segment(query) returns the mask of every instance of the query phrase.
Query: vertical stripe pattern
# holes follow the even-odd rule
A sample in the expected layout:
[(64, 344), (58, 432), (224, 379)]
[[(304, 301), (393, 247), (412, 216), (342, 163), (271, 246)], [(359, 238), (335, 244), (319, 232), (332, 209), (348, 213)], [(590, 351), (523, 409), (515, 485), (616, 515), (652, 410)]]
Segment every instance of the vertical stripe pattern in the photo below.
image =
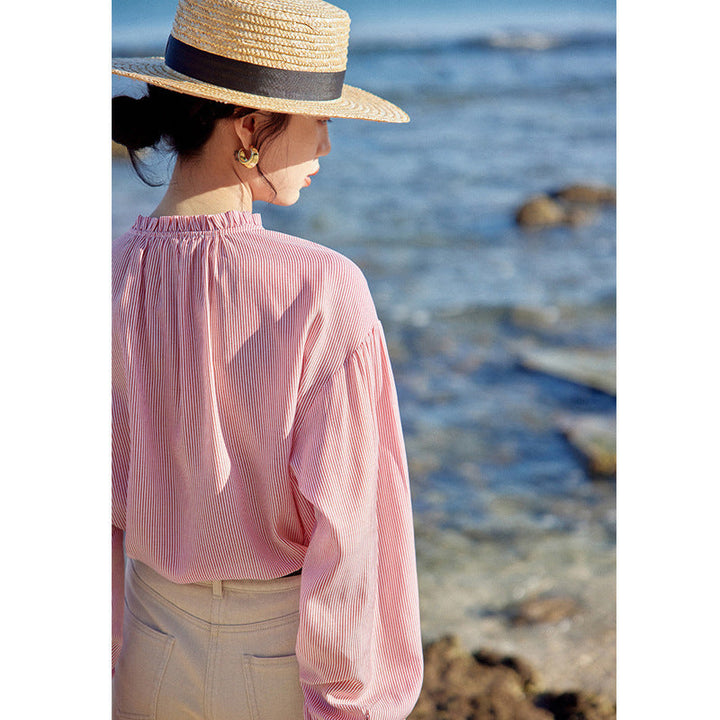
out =
[(393, 377), (383, 334), (363, 275), (351, 261), (324, 247), (263, 228), (258, 214), (231, 212), (212, 216), (140, 218), (113, 248), (113, 525), (124, 530), (126, 552), (177, 584), (223, 579), (270, 579), (303, 569), (297, 651), (307, 719), (364, 718), (399, 720), (410, 712), (421, 687), (422, 660), (413, 533), (407, 468)]

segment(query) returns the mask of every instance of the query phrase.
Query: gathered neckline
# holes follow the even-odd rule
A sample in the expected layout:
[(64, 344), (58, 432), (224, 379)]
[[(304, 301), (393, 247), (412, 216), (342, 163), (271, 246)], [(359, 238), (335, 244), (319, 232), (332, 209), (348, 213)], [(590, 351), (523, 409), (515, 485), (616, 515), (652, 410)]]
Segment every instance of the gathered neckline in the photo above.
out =
[(133, 230), (140, 231), (162, 232), (191, 231), (225, 230), (247, 225), (262, 226), (260, 214), (243, 211), (230, 210), (226, 212), (212, 215), (170, 216), (152, 217), (139, 215), (133, 226)]

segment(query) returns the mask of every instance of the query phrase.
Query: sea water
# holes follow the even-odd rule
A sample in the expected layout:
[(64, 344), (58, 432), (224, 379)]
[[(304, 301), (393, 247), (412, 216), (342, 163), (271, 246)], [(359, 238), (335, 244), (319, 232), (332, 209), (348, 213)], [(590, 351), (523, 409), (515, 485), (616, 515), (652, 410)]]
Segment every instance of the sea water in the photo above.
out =
[[(385, 328), (394, 367), (411, 470), (424, 634), (427, 639), (455, 631), (469, 647), (485, 646), (526, 656), (540, 666), (546, 682), (563, 688), (574, 684), (614, 693), (615, 480), (590, 477), (584, 460), (562, 433), (562, 421), (585, 415), (614, 419), (614, 394), (529, 369), (522, 362), (523, 350), (564, 349), (612, 353), (615, 346), (615, 209), (601, 207), (589, 224), (530, 231), (515, 226), (514, 211), (528, 197), (574, 183), (615, 184), (615, 6), (606, 0), (446, 1), (355, 0), (337, 3), (352, 15), (348, 83), (384, 96), (406, 110), (413, 120), (406, 126), (336, 120), (330, 127), (333, 150), (297, 205), (286, 209), (258, 204), (265, 226), (323, 243), (352, 258), (364, 270)], [(131, 0), (113, 3), (114, 56), (161, 54), (174, 14), (174, 2)], [(138, 214), (151, 212), (164, 191), (143, 186), (124, 161), (113, 162), (113, 235), (126, 230)], [(523, 627), (508, 624), (507, 608), (524, 599), (549, 595), (571, 596), (580, 612), (558, 624)], [(136, 92), (141, 84), (115, 79), (114, 92)], [(153, 167), (159, 178), (168, 177), (169, 160), (161, 158)]]

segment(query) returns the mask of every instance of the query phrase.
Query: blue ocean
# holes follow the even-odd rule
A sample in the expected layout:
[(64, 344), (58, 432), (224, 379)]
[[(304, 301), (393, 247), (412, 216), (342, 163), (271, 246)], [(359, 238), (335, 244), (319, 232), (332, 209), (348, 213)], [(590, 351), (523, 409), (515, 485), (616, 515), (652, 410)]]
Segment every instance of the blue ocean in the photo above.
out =
[[(365, 272), (387, 335), (395, 373), (411, 471), (424, 634), (429, 638), (455, 632), (469, 648), (487, 647), (526, 657), (538, 666), (548, 684), (615, 692), (615, 478), (592, 471), (568, 429), (594, 423), (611, 435), (616, 407), (614, 384), (616, 272), (616, 221), (614, 205), (597, 206), (583, 223), (527, 230), (515, 224), (515, 211), (527, 198), (575, 184), (616, 186), (616, 106), (615, 3), (611, 0), (338, 0), (352, 18), (347, 82), (388, 98), (409, 112), (408, 126), (337, 120), (330, 127), (333, 149), (297, 205), (287, 208), (258, 204), (264, 225), (327, 245), (352, 258)], [(118, 0), (113, 5), (113, 56), (162, 55), (174, 13), (174, 0)], [(128, 228), (138, 214), (152, 212), (164, 189), (143, 186), (123, 159), (113, 160), (113, 236)], [(506, 609), (525, 599), (549, 596), (572, 597), (581, 611), (558, 623), (516, 627), (506, 622)], [(115, 77), (112, 91), (138, 93), (140, 84)], [(160, 179), (169, 177), (170, 159), (159, 156), (152, 169)]]

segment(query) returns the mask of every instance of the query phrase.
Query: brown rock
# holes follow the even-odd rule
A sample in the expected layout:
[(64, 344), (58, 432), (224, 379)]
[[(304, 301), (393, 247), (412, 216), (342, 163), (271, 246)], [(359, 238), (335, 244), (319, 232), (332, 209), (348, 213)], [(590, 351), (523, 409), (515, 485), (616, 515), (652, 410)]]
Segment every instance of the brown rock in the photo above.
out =
[(586, 207), (570, 207), (566, 209), (566, 217), (565, 222), (570, 225), (574, 226), (578, 226), (587, 224), (594, 220), (596, 213)]
[(511, 622), (515, 625), (529, 625), (545, 623), (550, 623), (554, 624), (578, 614), (580, 608), (573, 598), (561, 596), (531, 598), (514, 607), (511, 612)]
[(546, 195), (539, 195), (529, 199), (517, 210), (516, 217), (516, 222), (520, 225), (528, 227), (550, 226), (563, 224), (569, 221), (565, 208), (560, 204)]
[(600, 185), (577, 184), (573, 184), (553, 193), (552, 197), (566, 202), (593, 205), (607, 205), (616, 203), (616, 190), (612, 187)]
[(536, 698), (537, 705), (550, 711), (556, 720), (614, 720), (616, 716), (616, 706), (604, 697), (582, 692), (567, 692), (559, 694), (548, 693), (541, 695)]
[(582, 184), (573, 184), (549, 194), (541, 194), (531, 197), (518, 208), (515, 218), (518, 225), (529, 227), (542, 227), (564, 225), (578, 226), (591, 222), (595, 216), (594, 207), (606, 205), (614, 205), (616, 201), (616, 190), (610, 186)]
[(419, 700), (408, 720), (616, 720), (616, 707), (605, 698), (582, 692), (571, 692), (534, 694), (535, 673), (523, 660), (484, 650), (471, 654), (462, 648), (457, 638), (449, 636), (424, 646), (425, 676)]
[(425, 678), (419, 700), (408, 720), (616, 720), (616, 708), (607, 698), (583, 692), (570, 692), (533, 694), (536, 678), (532, 669), (525, 661), (485, 650), (479, 650), (472, 655), (462, 648), (457, 638), (448, 636), (425, 646)]
[(474, 659), (482, 665), (489, 667), (494, 667), (503, 666), (508, 667), (518, 675), (522, 683), (525, 692), (530, 692), (534, 690), (538, 684), (538, 680), (534, 671), (528, 663), (520, 658), (506, 656), (487, 650), (479, 650), (473, 653)]
[(473, 656), (461, 647), (456, 637), (446, 637), (425, 647), (425, 679), (419, 700), (409, 720), (554, 720), (549, 711), (535, 707), (525, 688), (533, 674), (526, 668), (524, 677), (511, 666), (512, 662), (487, 653)]

